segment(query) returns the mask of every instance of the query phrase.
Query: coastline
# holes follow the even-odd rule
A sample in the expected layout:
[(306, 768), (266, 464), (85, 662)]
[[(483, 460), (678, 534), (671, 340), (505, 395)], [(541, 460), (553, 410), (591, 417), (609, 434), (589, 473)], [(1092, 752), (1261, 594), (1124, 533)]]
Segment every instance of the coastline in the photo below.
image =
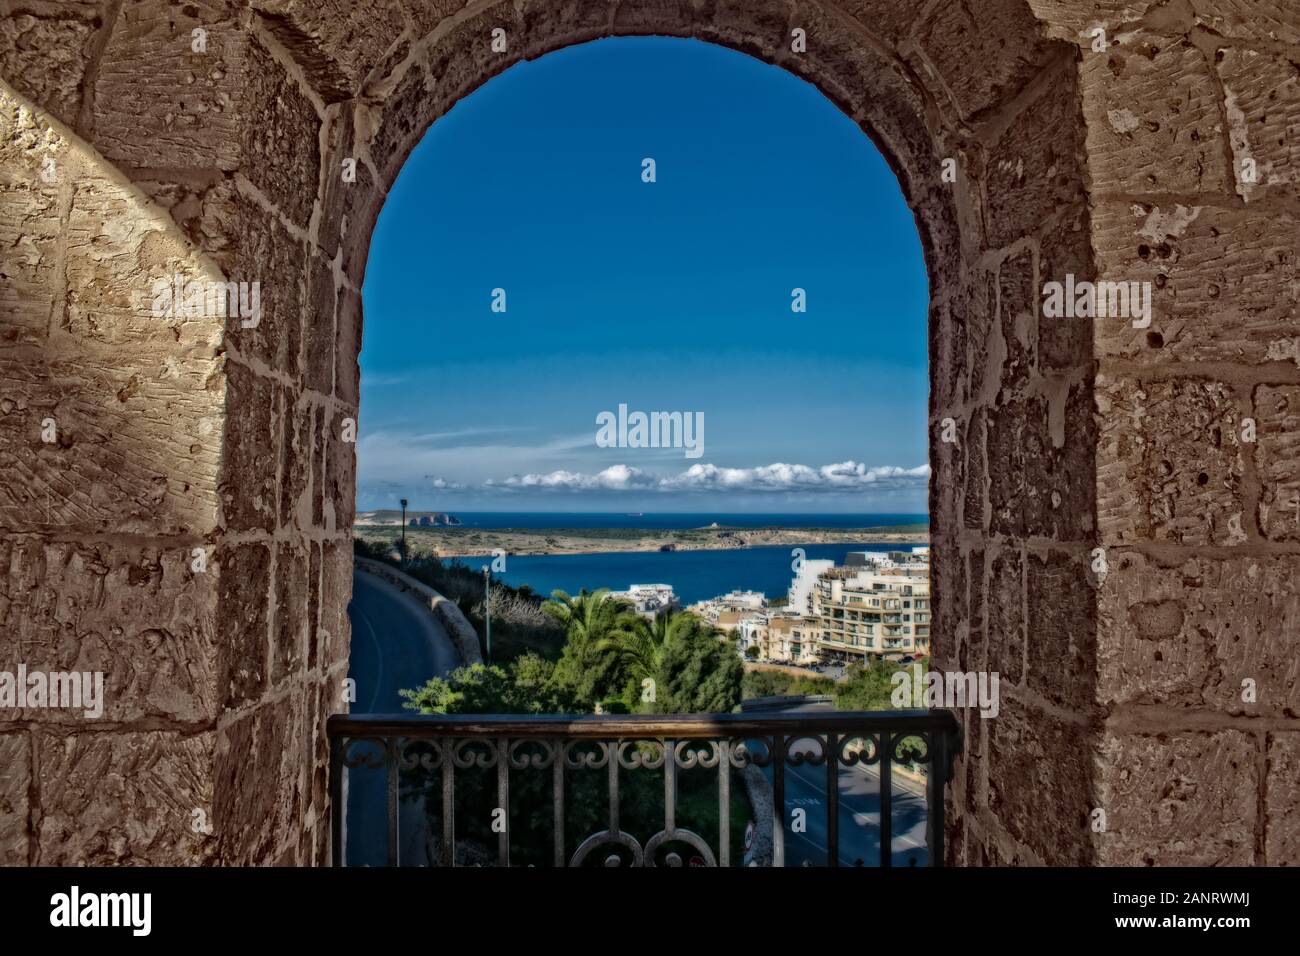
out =
[[(407, 528), (408, 546), (417, 551), (432, 551), (444, 558), (482, 556), (498, 548), (517, 556), (545, 556), (619, 553), (693, 552), (739, 550), (764, 546), (799, 546), (829, 544), (874, 544), (929, 545), (929, 531), (900, 531), (887, 528), (830, 529), (820, 528), (710, 528), (671, 531), (642, 529), (469, 529), (460, 527)], [(366, 541), (391, 541), (402, 531), (399, 524), (356, 524), (352, 534)]]

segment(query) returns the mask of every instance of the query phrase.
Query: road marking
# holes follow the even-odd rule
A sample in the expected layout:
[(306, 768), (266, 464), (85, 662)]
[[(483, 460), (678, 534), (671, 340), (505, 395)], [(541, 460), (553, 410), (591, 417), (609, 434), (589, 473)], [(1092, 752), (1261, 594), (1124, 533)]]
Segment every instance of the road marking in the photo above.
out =
[[(805, 777), (797, 772), (803, 768), (787, 764), (788, 768), (792, 771), (791, 775), (795, 776), (805, 784), (815, 790), (823, 796), (828, 797), (827, 791), (816, 783), (814, 778)], [(893, 840), (918, 849), (928, 849), (927, 844), (918, 842), (903, 834), (893, 834)], [(843, 805), (843, 796), (841, 793), (840, 812), (848, 809), (855, 823), (858, 823), (857, 817), (862, 816), (870, 819), (872, 815), (859, 813), (848, 808)], [(861, 770), (865, 776), (874, 776), (859, 765), (856, 769)], [(894, 852), (893, 845), (891, 841), (891, 858)], [(916, 798), (916, 795), (904, 790), (910, 796)], [(828, 848), (822, 847), (823, 852), (829, 853)], [(881, 829), (878, 822), (875, 829)], [(842, 767), (841, 770), (847, 769), (851, 770), (855, 768), (846, 768)], [(878, 772), (874, 777), (879, 780)], [(879, 817), (879, 812), (874, 816)], [(927, 820), (928, 818), (928, 806), (927, 808)], [(865, 827), (865, 824), (858, 824)]]

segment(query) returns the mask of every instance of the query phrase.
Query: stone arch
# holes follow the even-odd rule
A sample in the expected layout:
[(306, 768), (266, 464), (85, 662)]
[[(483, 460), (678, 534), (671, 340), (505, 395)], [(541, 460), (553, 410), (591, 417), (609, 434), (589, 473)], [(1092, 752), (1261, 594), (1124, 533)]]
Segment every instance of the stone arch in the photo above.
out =
[[(1240, 407), (1285, 430), (1287, 390), (1300, 382), (1265, 343), (1294, 323), (1294, 249), (1271, 223), (1294, 222), (1298, 159), (1273, 139), (1278, 112), (1259, 100), (1266, 81), (1287, 82), (1284, 54), (1300, 41), (1282, 2), (1259, 0), (1267, 16), (1247, 20), (1236, 0), (990, 0), (979, 7), (929, 0), (915, 7), (886, 0), (382, 0), (362, 6), (338, 0), (87, 0), (0, 20), (2, 117), (84, 155), (87, 173), (47, 197), (33, 186), (35, 153), (0, 143), (0, 244), (26, 251), (27, 271), (5, 265), (0, 295), (32, 320), (0, 339), (0, 457), (57, 500), (44, 516), (8, 489), (0, 542), (8, 566), (3, 619), (32, 661), (70, 666), (98, 646), (168, 655), (159, 671), (187, 675), (190, 697), (119, 708), (96, 727), (32, 713), (0, 726), (0, 756), (17, 768), (0, 825), (0, 854), (13, 862), (323, 862), (327, 856), (324, 718), (335, 709), (345, 668), (355, 458), (342, 430), (356, 416), (362, 282), (370, 234), (388, 186), (423, 131), (465, 94), (518, 60), (608, 35), (689, 36), (744, 51), (810, 80), (872, 136), (894, 167), (918, 221), (931, 281), (931, 504), (935, 552), (934, 652), (939, 667), (1002, 673), (1002, 715), (992, 722), (964, 713), (968, 744), (950, 792), (952, 861), (1078, 863), (1184, 859), (1161, 845), (1171, 828), (1148, 814), (1152, 781), (1206, 758), (1217, 768), (1188, 812), (1225, 828), (1192, 852), (1212, 862), (1281, 861), (1300, 847), (1281, 816), (1300, 796), (1269, 784), (1273, 767), (1297, 760), (1296, 679), (1277, 679), (1272, 710), (1242, 712), (1217, 686), (1198, 694), (1125, 635), (1129, 619), (1166, 650), (1229, 615), (1235, 587), (1265, 564), (1260, 620), (1290, 600), (1286, 582), (1300, 549), (1268, 508), (1284, 489), (1285, 449), (1250, 465), (1205, 447), (1214, 475), (1198, 485), (1152, 483), (1162, 460), (1184, 461), (1208, 424), (1226, 428)], [(123, 296), (187, 256), (188, 269), (265, 286), (260, 323), (174, 323), (151, 354), (77, 323), (91, 296)], [(1172, 338), (1162, 353), (1129, 329), (1042, 319), (1038, 291), (1050, 277), (1165, 269), (1155, 314)], [(1130, 394), (1146, 384), (1160, 420), (1192, 401), (1199, 427), (1148, 436)], [(1230, 332), (1196, 334), (1182, 301), (1200, 302), (1211, 285), (1231, 301)], [(39, 444), (40, 410), (79, 395), (68, 445)], [(1217, 598), (1195, 606), (1172, 570), (1180, 558), (1196, 562)], [(1255, 151), (1272, 175), (1255, 189), (1236, 188), (1229, 161)], [(1240, 248), (1277, 260), (1272, 280), (1249, 281)], [(1148, 255), (1133, 261), (1129, 209), (1143, 209)], [(1285, 654), (1285, 641), (1260, 631), (1252, 642), (1257, 661)], [(211, 569), (195, 574), (182, 558), (195, 546), (212, 551)], [(1118, 837), (1088, 827), (1095, 806), (1106, 806)], [(180, 376), (218, 410), (163, 386)], [(1151, 97), (1166, 81), (1185, 98), (1173, 109)], [(1088, 31), (1099, 23), (1115, 41), (1094, 56)], [(1090, 573), (1097, 546), (1112, 554), (1109, 574)], [(106, 327), (131, 329), (131, 309), (120, 307)], [(807, 31), (807, 53), (790, 51), (792, 28)], [(1214, 664), (1227, 653), (1212, 640), (1198, 659)], [(195, 808), (212, 817), (212, 834), (191, 826)], [(1290, 298), (1290, 313), (1261, 303), (1270, 294)], [(940, 177), (944, 158), (957, 159), (955, 184)], [(506, 52), (491, 50), (494, 28), (506, 30)], [(1241, 241), (1225, 250), (1220, 225)], [(89, 516), (82, 499), (108, 502)], [(950, 418), (959, 440), (940, 440)]]

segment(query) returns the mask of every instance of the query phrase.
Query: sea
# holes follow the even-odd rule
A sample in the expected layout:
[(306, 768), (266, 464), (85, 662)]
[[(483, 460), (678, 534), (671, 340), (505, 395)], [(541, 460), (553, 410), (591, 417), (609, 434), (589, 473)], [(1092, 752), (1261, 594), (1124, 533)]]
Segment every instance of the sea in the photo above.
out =
[(715, 523), (724, 527), (747, 528), (879, 528), (906, 525), (928, 525), (928, 514), (817, 513), (618, 513), (512, 512), (452, 512), (463, 526), (490, 529), (585, 528), (622, 528), (668, 530), (685, 530), (703, 528)]
[[(513, 586), (527, 585), (544, 596), (559, 588), (570, 594), (602, 587), (623, 591), (633, 584), (670, 584), (683, 606), (739, 589), (760, 591), (770, 598), (785, 594), (793, 577), (793, 546), (780, 545), (718, 550), (660, 552), (623, 552), (568, 555), (506, 556), (506, 570), (494, 577)], [(705, 527), (712, 523), (733, 527), (797, 527), (830, 528), (882, 527), (928, 524), (928, 515), (701, 514), (607, 515), (581, 514), (503, 514), (480, 515), (456, 513), (467, 527), (476, 517), (490, 522), (476, 525), (485, 528), (628, 528), (683, 529)], [(910, 551), (916, 546), (865, 540), (858, 543), (812, 544), (802, 546), (806, 559), (829, 559), (843, 565), (848, 551)], [(454, 559), (476, 569), (492, 561), (490, 554)]]

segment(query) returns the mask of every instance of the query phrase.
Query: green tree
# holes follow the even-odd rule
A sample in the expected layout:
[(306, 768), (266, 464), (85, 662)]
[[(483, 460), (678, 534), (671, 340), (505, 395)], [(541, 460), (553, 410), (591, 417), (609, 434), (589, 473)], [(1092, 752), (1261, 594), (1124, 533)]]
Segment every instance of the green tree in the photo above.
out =
[(591, 710), (599, 703), (623, 690), (629, 677), (628, 668), (621, 655), (611, 650), (631, 641), (638, 624), (637, 615), (624, 603), (611, 598), (607, 588), (589, 592), (584, 589), (575, 597), (557, 589), (542, 607), (544, 612), (557, 621), (564, 630), (566, 642), (555, 672), (555, 683), (568, 691), (585, 710)]
[(445, 678), (432, 678), (418, 689), (399, 691), (406, 701), (404, 708), (428, 714), (475, 714), (488, 713), (521, 714), (572, 712), (575, 708), (573, 700), (555, 680), (555, 665), (534, 653), (525, 653), (505, 666), (477, 664), (455, 669)]
[(695, 615), (678, 611), (668, 611), (649, 620), (639, 615), (630, 629), (617, 635), (608, 645), (609, 650), (617, 656), (627, 676), (627, 681), (624, 693), (626, 703), (631, 710), (654, 710), (653, 702), (642, 701), (644, 682), (648, 679), (656, 683), (660, 680), (664, 649), (671, 641), (682, 639), (689, 632), (700, 629), (704, 623)]
[(695, 618), (695, 626), (682, 628), (668, 636), (663, 648), (656, 690), (655, 711), (662, 713), (728, 712), (736, 708), (740, 701), (744, 668), (734, 639), (720, 640), (714, 629)]
[(894, 708), (891, 698), (894, 690), (893, 675), (900, 670), (910, 667), (876, 658), (868, 664), (855, 664), (848, 668), (845, 680), (836, 686), (835, 695), (836, 708), (843, 710), (889, 710)]

